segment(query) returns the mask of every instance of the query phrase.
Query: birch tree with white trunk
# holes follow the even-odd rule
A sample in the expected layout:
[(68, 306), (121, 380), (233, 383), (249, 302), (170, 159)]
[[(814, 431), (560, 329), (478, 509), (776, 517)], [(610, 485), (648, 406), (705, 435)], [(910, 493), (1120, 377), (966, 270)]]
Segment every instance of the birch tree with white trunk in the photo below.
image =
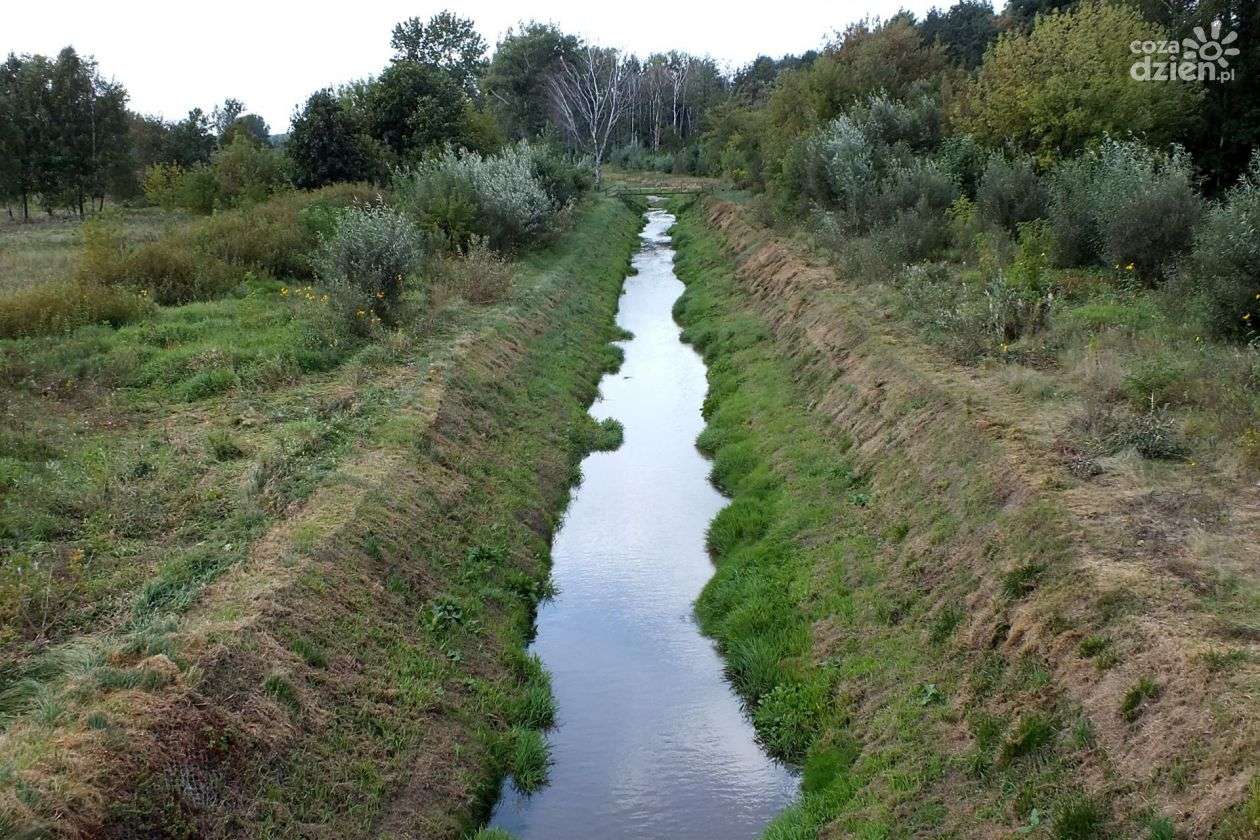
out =
[(602, 181), (602, 166), (610, 141), (621, 119), (633, 103), (633, 75), (628, 58), (615, 49), (586, 46), (573, 60), (562, 58), (559, 67), (550, 79), (549, 90), (557, 122), (577, 146), (593, 157), (596, 185)]

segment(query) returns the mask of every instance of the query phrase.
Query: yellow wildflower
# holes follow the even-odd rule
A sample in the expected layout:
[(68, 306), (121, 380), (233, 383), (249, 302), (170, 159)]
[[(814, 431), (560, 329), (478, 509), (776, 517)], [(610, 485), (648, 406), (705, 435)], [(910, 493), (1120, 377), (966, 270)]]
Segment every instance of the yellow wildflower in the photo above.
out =
[(1134, 269), (1134, 263), (1130, 262), (1125, 268), (1129, 271), (1133, 271)]

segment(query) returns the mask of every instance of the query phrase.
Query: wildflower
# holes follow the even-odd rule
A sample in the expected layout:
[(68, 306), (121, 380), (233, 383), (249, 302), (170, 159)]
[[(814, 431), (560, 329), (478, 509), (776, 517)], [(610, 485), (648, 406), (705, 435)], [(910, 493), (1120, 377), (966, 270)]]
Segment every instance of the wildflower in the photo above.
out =
[(289, 288), (285, 287), (281, 289), (280, 294), (283, 296), (287, 296), (289, 292)]
[(1130, 262), (1132, 263), (1127, 264), (1125, 268), (1126, 268), (1127, 271), (1133, 271), (1134, 269), (1134, 263)]
[(360, 309), (356, 311), (356, 316), (361, 318), (365, 316), (365, 311), (361, 309)]

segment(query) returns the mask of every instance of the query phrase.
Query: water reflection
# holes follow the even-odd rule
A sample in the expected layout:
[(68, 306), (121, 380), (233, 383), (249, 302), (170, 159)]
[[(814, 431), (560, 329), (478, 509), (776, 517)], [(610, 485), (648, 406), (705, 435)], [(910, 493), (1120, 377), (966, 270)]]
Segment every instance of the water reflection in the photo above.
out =
[(670, 309), (684, 288), (673, 272), (673, 252), (667, 232), (674, 217), (656, 208), (647, 213), (642, 246), (633, 262), (639, 273), (627, 279), (618, 310), (618, 323), (633, 333), (622, 369), (601, 381), (601, 399), (590, 409), (596, 418), (615, 417), (624, 424), (625, 442), (616, 452), (591, 454), (582, 464), (583, 478), (553, 544), (554, 574), (561, 596), (540, 608), (535, 649), (551, 673), (558, 707), (557, 727), (549, 733), (553, 762), (549, 785), (531, 797), (521, 796), (506, 782), (491, 823), (525, 840), (563, 840), (567, 838), (753, 838), (795, 796), (796, 782), (785, 768), (763, 755), (724, 675), (720, 658), (695, 625), (690, 606), (713, 571), (703, 543), (707, 524), (726, 501), (707, 482), (709, 466), (693, 445), (703, 426), (700, 409), (706, 390), (705, 368), (697, 353), (681, 342)]

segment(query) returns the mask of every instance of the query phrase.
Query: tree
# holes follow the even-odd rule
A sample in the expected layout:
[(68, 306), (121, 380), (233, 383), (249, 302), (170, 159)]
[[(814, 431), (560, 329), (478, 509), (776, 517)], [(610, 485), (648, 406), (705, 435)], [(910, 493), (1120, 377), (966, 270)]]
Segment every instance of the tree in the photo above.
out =
[(1032, 29), (1037, 16), (1067, 10), (1077, 5), (1077, 0), (1009, 0), (1003, 13), (1013, 28), (1026, 33)]
[(50, 210), (58, 204), (70, 205), (83, 216), (88, 198), (105, 201), (106, 185), (118, 168), (125, 165), (130, 138), (127, 128), (126, 111), (127, 93), (119, 84), (103, 81), (92, 58), (83, 59), (71, 46), (61, 51), (50, 67), (47, 111), (52, 131), (49, 136), (49, 155), (39, 184), (45, 208)]
[(565, 34), (551, 24), (531, 22), (522, 26), (519, 31), (509, 30), (497, 46), (482, 81), (482, 90), (503, 130), (512, 139), (528, 139), (541, 134), (548, 127), (549, 105), (549, 79), (558, 69), (562, 60), (572, 62), (577, 60), (580, 44), (575, 36)]
[(243, 102), (234, 98), (227, 98), (221, 106), (216, 106), (212, 111), (210, 120), (216, 134), (222, 142), (228, 131), (236, 121), (246, 110)]
[(1222, 38), (1232, 31), (1238, 33), (1235, 45), (1246, 45), (1238, 55), (1229, 59), (1230, 68), (1237, 74), (1232, 81), (1206, 85), (1200, 113), (1182, 139), (1206, 178), (1205, 188), (1213, 195), (1232, 185), (1245, 173), (1253, 151), (1260, 147), (1260, 55), (1260, 5), (1252, 0), (1200, 0), (1191, 11), (1168, 18), (1168, 24), (1178, 38), (1195, 37), (1194, 27), (1202, 27), (1209, 36), (1214, 22), (1219, 22)]
[(49, 111), (49, 91), (51, 83), (51, 64), (44, 56), (19, 56), (12, 53), (0, 68), (0, 81), (4, 91), (0, 98), (0, 157), (0, 189), (7, 195), (19, 199), (24, 220), (29, 219), (30, 200), (48, 183), (47, 172), (50, 166), (53, 142), (51, 117)]
[(220, 145), (225, 146), (231, 145), (238, 136), (244, 136), (256, 144), (266, 145), (269, 141), (270, 135), (270, 128), (264, 119), (256, 114), (249, 113), (237, 117), (221, 136)]
[(610, 139), (631, 102), (633, 76), (630, 72), (627, 57), (614, 49), (586, 46), (575, 61), (561, 60), (558, 70), (550, 77), (549, 88), (557, 122), (570, 141), (593, 157), (596, 185), (602, 181), (602, 165)]
[(163, 158), (165, 162), (174, 163), (184, 168), (190, 168), (202, 163), (208, 163), (217, 144), (210, 120), (200, 108), (193, 108), (184, 119), (172, 125), (166, 134)]
[(313, 94), (302, 109), (294, 114), (289, 137), (285, 150), (293, 164), (293, 178), (296, 185), (305, 188), (313, 188), (336, 182), (372, 180), (376, 175), (378, 168), (367, 139), (330, 89), (324, 89)]
[(416, 63), (429, 66), (447, 73), (472, 97), (477, 94), (477, 79), (485, 67), (484, 55), (488, 46), (483, 37), (477, 33), (472, 20), (459, 17), (450, 11), (442, 11), (432, 16), (427, 23), (414, 16), (394, 26), (391, 43), (396, 52), (395, 61)]
[(408, 61), (398, 61), (390, 66), (369, 86), (365, 105), (371, 135), (400, 158), (417, 157), (430, 150), (458, 140), (464, 127), (465, 93), (451, 76), (432, 65)]
[(993, 147), (1008, 145), (1038, 156), (1043, 163), (1080, 150), (1107, 135), (1136, 135), (1157, 146), (1173, 139), (1192, 118), (1200, 94), (1191, 84), (1180, 82), (1142, 83), (1129, 77), (1134, 58), (1129, 46), (1132, 41), (1165, 40), (1168, 36), (1129, 8), (1091, 0), (1068, 12), (1054, 12), (1039, 17), (1032, 33), (1009, 33), (1001, 36), (986, 56), (977, 76), (953, 105), (955, 125)]
[(989, 45), (998, 35), (997, 17), (989, 0), (960, 0), (945, 12), (933, 7), (919, 27), (924, 41), (929, 44), (939, 43), (946, 49), (952, 59), (968, 69), (973, 69), (980, 64)]

